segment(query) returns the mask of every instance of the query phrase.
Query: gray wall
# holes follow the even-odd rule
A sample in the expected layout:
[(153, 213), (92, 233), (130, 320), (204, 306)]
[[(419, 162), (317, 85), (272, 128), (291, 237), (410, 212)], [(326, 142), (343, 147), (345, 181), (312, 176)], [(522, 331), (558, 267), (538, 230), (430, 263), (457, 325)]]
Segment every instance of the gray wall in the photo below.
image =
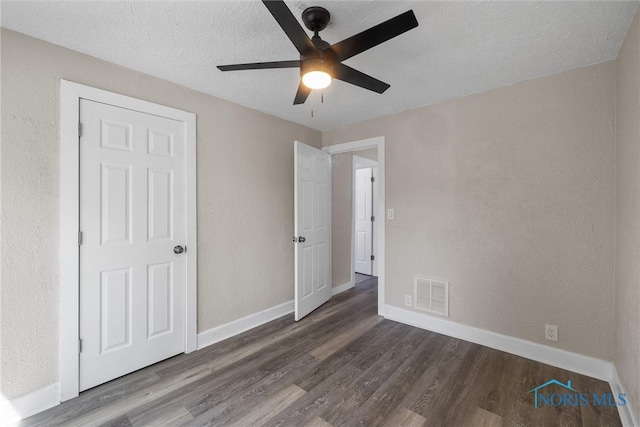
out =
[(616, 234), (616, 264), (615, 272), (616, 318), (615, 329), (616, 333), (615, 364), (623, 385), (635, 405), (636, 410), (640, 410), (640, 10), (629, 29), (616, 62)]
[(0, 394), (10, 399), (58, 381), (58, 354), (59, 270), (58, 266), (59, 146), (58, 137), (59, 107), (59, 82), (61, 78), (192, 112), (197, 114), (198, 222), (198, 328), (200, 332), (291, 300), (293, 296), (293, 246), (291, 242), (293, 227), (293, 140), (299, 140), (317, 147), (321, 145), (320, 132), (249, 109), (128, 69), (10, 31), (2, 29), (1, 51), (2, 91), (2, 235), (0, 241), (2, 253)]
[[(404, 308), (404, 294), (412, 295), (415, 275), (450, 280), (450, 315), (449, 320), (610, 361), (614, 355), (614, 225), (614, 149), (615, 63), (608, 62), (365, 122), (323, 133), (323, 146), (385, 135), (386, 206), (395, 209), (395, 220), (386, 221), (386, 304)], [(544, 323), (558, 325), (560, 341), (556, 343), (544, 340)]]

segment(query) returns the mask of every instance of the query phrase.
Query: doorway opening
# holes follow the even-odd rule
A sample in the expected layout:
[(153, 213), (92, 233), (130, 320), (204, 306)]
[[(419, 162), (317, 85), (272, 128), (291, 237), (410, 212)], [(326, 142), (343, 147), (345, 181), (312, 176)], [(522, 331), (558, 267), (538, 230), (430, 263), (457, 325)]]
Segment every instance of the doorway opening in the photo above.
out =
[[(378, 294), (378, 314), (384, 316), (385, 229), (384, 214), (385, 210), (384, 173), (384, 136), (329, 146), (322, 149), (331, 155), (332, 181), (332, 270), (333, 296), (369, 279), (376, 278)], [(369, 170), (360, 176), (363, 192), (359, 195), (357, 188), (358, 170)]]

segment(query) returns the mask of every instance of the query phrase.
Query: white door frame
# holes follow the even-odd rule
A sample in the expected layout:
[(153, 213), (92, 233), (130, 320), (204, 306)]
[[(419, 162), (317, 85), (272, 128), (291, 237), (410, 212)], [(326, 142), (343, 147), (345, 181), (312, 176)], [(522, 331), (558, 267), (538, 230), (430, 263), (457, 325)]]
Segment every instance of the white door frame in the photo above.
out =
[(59, 354), (60, 358), (60, 401), (66, 401), (79, 395), (79, 388), (79, 226), (80, 196), (79, 192), (80, 178), (79, 143), (80, 99), (86, 99), (115, 106), (185, 122), (186, 126), (186, 159), (187, 211), (186, 296), (186, 336), (185, 349), (186, 353), (196, 350), (197, 337), (197, 243), (196, 222), (197, 218), (196, 205), (196, 118), (195, 114), (64, 80), (60, 80), (60, 244), (59, 248), (60, 276)]
[[(354, 154), (352, 157), (352, 218), (352, 280), (355, 285), (355, 237), (356, 229), (355, 225), (356, 205), (355, 195), (356, 169), (371, 168), (372, 172), (372, 177), (374, 178), (372, 196), (374, 203), (372, 214), (376, 220), (384, 220), (384, 216), (378, 216), (376, 202), (378, 199), (378, 162), (373, 160), (358, 156)], [(378, 266), (377, 249), (378, 245), (376, 228), (373, 229), (372, 250), (372, 255), (376, 255), (376, 258), (372, 264), (371, 272), (372, 276), (378, 276)]]
[[(386, 212), (385, 191), (385, 136), (380, 136), (367, 139), (323, 147), (323, 150), (331, 154), (336, 154), (355, 151), (370, 148), (377, 148), (378, 156), (378, 199), (376, 205), (376, 211), (378, 216), (382, 215), (381, 220), (375, 222), (375, 233), (378, 237), (378, 252), (377, 256), (379, 260), (378, 267), (378, 315), (385, 316), (385, 221), (384, 213)], [(351, 262), (351, 270), (353, 276), (354, 268), (354, 257), (352, 249)], [(352, 232), (352, 240), (351, 244), (353, 250), (354, 244), (354, 236)]]

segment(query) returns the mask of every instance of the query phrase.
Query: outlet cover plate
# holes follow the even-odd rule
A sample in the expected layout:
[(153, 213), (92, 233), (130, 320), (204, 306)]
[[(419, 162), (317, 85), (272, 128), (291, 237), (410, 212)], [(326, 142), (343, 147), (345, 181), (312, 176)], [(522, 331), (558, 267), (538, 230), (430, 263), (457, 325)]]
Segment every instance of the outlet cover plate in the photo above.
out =
[(558, 330), (556, 325), (552, 325), (546, 324), (545, 327), (545, 339), (557, 342), (558, 340)]
[(405, 306), (407, 306), (411, 307), (412, 305), (412, 295), (405, 295)]

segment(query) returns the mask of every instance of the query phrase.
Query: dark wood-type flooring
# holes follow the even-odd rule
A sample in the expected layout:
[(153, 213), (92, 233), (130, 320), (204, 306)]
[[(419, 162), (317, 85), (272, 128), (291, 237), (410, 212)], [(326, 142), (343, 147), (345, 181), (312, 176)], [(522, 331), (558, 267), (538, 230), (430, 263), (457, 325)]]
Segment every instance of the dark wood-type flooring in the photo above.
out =
[(300, 322), (294, 322), (291, 314), (194, 353), (180, 355), (84, 392), (79, 397), (23, 421), (20, 425), (88, 425), (138, 426), (143, 425), (334, 426), (420, 426), (619, 426), (620, 422), (616, 407), (545, 407), (534, 409), (532, 389), (553, 378), (565, 383), (571, 379), (574, 389), (587, 393), (611, 393), (607, 383), (486, 347), (383, 319), (377, 316), (377, 279), (373, 277), (360, 282), (355, 288), (340, 294)]

